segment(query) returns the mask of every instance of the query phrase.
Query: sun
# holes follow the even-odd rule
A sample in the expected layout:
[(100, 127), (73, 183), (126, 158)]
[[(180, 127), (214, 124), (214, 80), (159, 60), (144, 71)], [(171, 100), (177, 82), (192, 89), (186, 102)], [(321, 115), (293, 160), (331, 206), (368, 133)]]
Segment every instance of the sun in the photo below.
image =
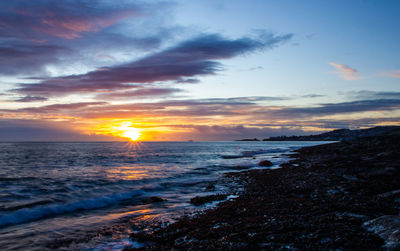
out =
[(137, 128), (131, 127), (130, 128), (122, 133), (122, 136), (125, 137), (129, 138), (133, 141), (135, 141), (139, 139), (141, 135), (141, 134)]
[(136, 141), (140, 138), (141, 134), (140, 130), (132, 126), (131, 127), (132, 123), (128, 122), (125, 122), (121, 124), (117, 129), (119, 132), (119, 136), (123, 137), (128, 138), (132, 141)]

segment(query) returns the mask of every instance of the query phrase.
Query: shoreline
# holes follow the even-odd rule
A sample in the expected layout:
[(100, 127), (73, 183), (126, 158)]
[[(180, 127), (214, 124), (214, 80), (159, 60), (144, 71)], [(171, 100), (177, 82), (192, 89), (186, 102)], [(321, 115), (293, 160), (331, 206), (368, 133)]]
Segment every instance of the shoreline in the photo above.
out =
[[(162, 227), (154, 227), (150, 232), (138, 232), (131, 235), (131, 239), (144, 244), (141, 249), (153, 250), (166, 249), (199, 249), (203, 250), (250, 249), (368, 249), (399, 248), (400, 224), (399, 214), (400, 194), (400, 185), (398, 181), (400, 176), (400, 136), (372, 137), (302, 148), (290, 155), (295, 158), (281, 165), (282, 168), (271, 170), (252, 170), (226, 174), (244, 183), (244, 191), (236, 198), (221, 202), (214, 208), (203, 211), (191, 217), (183, 216), (173, 223)], [(123, 250), (138, 250), (127, 247)]]

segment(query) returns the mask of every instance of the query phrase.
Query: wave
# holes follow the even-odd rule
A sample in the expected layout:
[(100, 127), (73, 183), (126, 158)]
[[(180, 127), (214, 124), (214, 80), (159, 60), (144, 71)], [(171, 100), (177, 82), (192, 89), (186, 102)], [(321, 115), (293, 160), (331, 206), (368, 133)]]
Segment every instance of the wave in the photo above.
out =
[(113, 194), (105, 196), (102, 196), (90, 199), (77, 201), (65, 204), (42, 207), (33, 208), (27, 209), (27, 208), (18, 210), (11, 213), (0, 216), (0, 228), (8, 226), (20, 224), (35, 221), (40, 219), (47, 218), (78, 211), (98, 209), (121, 203), (122, 202), (136, 196), (142, 195), (145, 192), (142, 190), (135, 190), (137, 191), (130, 192)]
[(35, 201), (22, 204), (10, 206), (8, 207), (0, 207), (0, 210), (9, 211), (13, 211), (18, 210), (24, 208), (31, 208), (39, 205), (43, 205), (48, 204), (52, 202), (51, 200), (38, 200), (40, 201)]
[(39, 178), (33, 177), (0, 177), (0, 181), (6, 181), (4, 182), (11, 181), (27, 180), (35, 180)]
[(222, 155), (220, 156), (224, 159), (232, 159), (241, 158), (252, 157), (256, 155), (270, 153), (277, 153), (282, 151), (284, 149), (278, 148), (274, 148), (276, 149), (270, 149), (266, 150), (262, 149), (250, 151), (244, 151), (240, 153), (242, 154), (234, 155)]

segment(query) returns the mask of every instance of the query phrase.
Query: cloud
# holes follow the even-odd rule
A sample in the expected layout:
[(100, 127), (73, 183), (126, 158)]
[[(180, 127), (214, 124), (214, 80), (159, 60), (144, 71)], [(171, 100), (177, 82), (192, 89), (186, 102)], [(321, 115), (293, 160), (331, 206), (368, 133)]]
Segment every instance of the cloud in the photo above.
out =
[[(37, 107), (14, 109), (5, 109), (1, 110), (3, 118), (15, 117), (56, 119), (61, 118), (68, 118), (70, 122), (65, 123), (70, 125), (74, 121), (82, 121), (121, 120), (135, 121), (141, 128), (143, 123), (150, 126), (147, 130), (158, 127), (167, 128), (171, 133), (168, 139), (229, 140), (245, 137), (264, 137), (283, 134), (302, 134), (306, 128), (308, 132), (312, 127), (316, 130), (365, 126), (372, 126), (383, 123), (390, 124), (400, 124), (400, 99), (369, 99), (335, 103), (326, 103), (305, 107), (281, 106), (265, 104), (269, 101), (276, 101), (276, 98), (257, 96), (255, 97), (244, 97), (176, 100), (148, 103), (143, 102), (126, 104), (112, 104), (104, 102), (88, 102), (50, 105)], [(362, 115), (366, 112), (380, 112), (371, 117), (369, 114)], [(329, 118), (336, 115), (340, 115), (335, 118)], [(285, 127), (281, 127), (284, 123)]]
[[(80, 69), (79, 73), (93, 70), (97, 67), (125, 62), (138, 55), (138, 52), (149, 51), (159, 47), (163, 41), (170, 38), (174, 29), (160, 25), (155, 29), (146, 32), (143, 20), (151, 19), (153, 23), (157, 26), (159, 16), (163, 16), (158, 9), (162, 7), (168, 7), (166, 3), (152, 3), (124, 1), (117, 4), (105, 1), (78, 0), (80, 1), (62, 0), (53, 1), (49, 0), (20, 0), (16, 1), (0, 1), (0, 75), (9, 75), (40, 76), (48, 75), (57, 76), (70, 74)], [(141, 22), (131, 22), (139, 18)], [(109, 53), (112, 57), (103, 57)]]
[(209, 102), (221, 104), (231, 104), (229, 105), (238, 104), (256, 104), (256, 102), (269, 101), (278, 101), (289, 100), (293, 98), (287, 97), (282, 97), (276, 96), (278, 97), (266, 96), (248, 96), (246, 97), (242, 97), (222, 98), (214, 98), (204, 99), (194, 100), (197, 102), (205, 103)]
[(363, 91), (358, 91), (346, 93), (350, 96), (354, 98), (363, 99), (400, 99), (400, 92), (381, 92), (371, 91), (361, 90)]
[(300, 118), (311, 118), (319, 116), (339, 114), (345, 114), (362, 112), (379, 111), (391, 111), (400, 109), (400, 99), (376, 99), (372, 100), (362, 100), (347, 102), (337, 103), (333, 103), (321, 104), (315, 107), (293, 108), (288, 107), (284, 107), (281, 109), (271, 111), (270, 114), (278, 118), (293, 118), (291, 119)]
[(300, 96), (302, 98), (315, 98), (326, 97), (326, 95), (314, 94), (309, 94)]
[[(73, 128), (70, 124), (63, 122), (58, 122), (42, 121), (22, 119), (0, 119), (0, 141), (108, 141), (121, 140), (121, 138), (104, 135), (86, 135), (79, 132)], [(240, 139), (246, 137), (252, 137), (263, 138), (271, 136), (301, 134), (306, 134), (299, 127), (277, 127), (273, 128), (267, 127), (258, 127), (243, 125), (230, 126), (210, 125), (196, 125), (192, 124), (180, 125), (171, 124), (166, 126), (171, 129), (183, 129), (188, 132), (174, 133), (173, 131), (168, 137), (169, 140), (186, 140), (190, 139), (199, 140), (231, 140)], [(153, 140), (162, 140), (164, 136), (153, 138)]]
[(349, 102), (321, 104), (317, 106), (305, 107), (273, 106), (257, 104), (253, 101), (236, 99), (230, 100), (194, 100), (174, 101), (154, 103), (144, 103), (124, 105), (114, 105), (102, 107), (94, 107), (95, 112), (87, 111), (81, 116), (87, 116), (91, 118), (112, 116), (116, 117), (121, 116), (120, 118), (128, 118), (129, 116), (150, 115), (162, 117), (165, 116), (184, 117), (203, 118), (210, 118), (214, 116), (218, 116), (245, 117), (252, 121), (259, 120), (278, 120), (292, 121), (296, 119), (307, 119), (311, 120), (320, 116), (366, 112), (381, 111), (392, 111), (400, 109), (400, 99), (361, 100)]
[(335, 128), (343, 128), (356, 129), (368, 127), (373, 127), (375, 126), (384, 124), (389, 125), (400, 125), (400, 116), (395, 116), (397, 117), (393, 117), (387, 118), (389, 117), (374, 118), (368, 117), (370, 118), (354, 119), (337, 119), (333, 120), (321, 119), (315, 121), (315, 125), (322, 129), (322, 128), (326, 128), (330, 129)]
[(22, 72), (25, 75), (31, 74), (35, 74), (38, 72), (42, 72), (47, 64), (59, 62), (59, 56), (66, 53), (71, 52), (68, 48), (60, 46), (48, 45), (39, 45), (22, 43), (18, 43), (11, 45), (2, 45), (0, 42), (0, 74), (8, 75), (12, 75), (17, 74)]
[(329, 64), (337, 69), (336, 73), (335, 71), (334, 73), (338, 74), (340, 78), (347, 80), (358, 80), (361, 78), (357, 70), (345, 65), (339, 63), (331, 62)]
[(400, 78), (400, 70), (393, 70), (391, 71), (383, 72), (378, 75), (388, 77), (395, 78)]
[(128, 89), (132, 88), (132, 83), (150, 83), (168, 81), (179, 81), (197, 76), (214, 74), (222, 69), (221, 63), (215, 60), (228, 59), (240, 55), (260, 50), (270, 49), (290, 39), (292, 35), (290, 34), (279, 36), (263, 34), (262, 38), (254, 39), (246, 37), (235, 39), (228, 39), (216, 34), (210, 35), (202, 35), (192, 39), (182, 42), (176, 46), (132, 62), (111, 67), (104, 67), (95, 71), (80, 75), (76, 75), (47, 79), (37, 84), (21, 84), (17, 92), (29, 95), (38, 95), (47, 97), (67, 95), (72, 93), (108, 91), (118, 89)]
[(106, 141), (121, 140), (121, 138), (114, 137), (103, 135), (86, 135), (74, 129), (68, 124), (64, 122), (56, 122), (32, 120), (20, 119), (0, 119), (0, 141), (70, 141)]
[(247, 70), (249, 71), (253, 71), (265, 69), (263, 68), (265, 67), (259, 66), (255, 67), (252, 67)]
[(200, 80), (199, 79), (191, 78), (186, 78), (188, 79), (182, 78), (184, 79), (180, 79), (175, 82), (176, 83), (186, 83), (195, 84), (200, 83)]
[(44, 101), (48, 100), (48, 99), (44, 97), (34, 96), (26, 96), (21, 98), (20, 98), (16, 100), (13, 101), (18, 102), (31, 102)]
[[(184, 129), (189, 132), (179, 132), (179, 133), (170, 135), (169, 137), (175, 140), (208, 140), (212, 141), (225, 140), (236, 140), (246, 138), (257, 138), (261, 139), (266, 138), (271, 136), (290, 135), (302, 135), (306, 134), (304, 131), (297, 127), (292, 128), (283, 126), (273, 128), (271, 127), (258, 127), (243, 125), (230, 126), (212, 125), (200, 125), (186, 124), (184, 125), (168, 125), (169, 128)], [(156, 140), (157, 138), (153, 139)]]
[[(15, 111), (29, 113), (58, 113), (63, 111), (66, 113), (85, 108), (93, 107), (94, 106), (105, 105), (108, 103), (104, 102), (82, 102), (78, 103), (60, 104), (58, 104), (49, 105), (38, 107), (36, 107), (22, 108)], [(3, 109), (2, 111), (9, 111), (11, 110), (7, 110)]]
[(206, 120), (204, 119), (228, 118), (234, 120), (245, 120), (254, 122), (269, 121), (275, 124), (283, 123), (287, 124), (291, 121), (300, 120), (307, 120), (311, 121), (323, 116), (339, 115), (368, 112), (384, 111), (387, 112), (400, 110), (400, 99), (369, 99), (337, 103), (328, 103), (305, 107), (298, 107), (271, 105), (264, 103), (270, 101), (279, 101), (279, 98), (263, 97), (237, 97), (235, 98), (227, 98), (180, 100), (173, 100), (151, 103), (111, 104), (104, 102), (87, 102), (67, 104), (60, 104), (29, 108), (23, 108), (15, 110), (9, 110), (3, 109), (2, 112), (13, 113), (36, 114), (40, 114), (44, 113), (57, 115), (62, 114), (79, 118), (94, 119), (102, 118), (123, 119), (138, 117), (143, 119), (147, 118), (160, 120), (174, 118), (186, 119), (186, 118)]
[(113, 100), (130, 99), (132, 100), (146, 98), (151, 98), (164, 97), (171, 96), (176, 93), (183, 92), (183, 90), (182, 89), (174, 88), (139, 88), (141, 89), (130, 91), (118, 92), (114, 92), (96, 95), (96, 99), (103, 100)]
[(28, 95), (36, 95), (49, 97), (56, 96), (62, 96), (70, 94), (79, 93), (85, 93), (104, 92), (116, 90), (121, 90), (137, 88), (137, 85), (114, 82), (99, 81), (99, 82), (90, 81), (85, 81), (83, 76), (81, 75), (76, 76), (73, 75), (65, 77), (51, 78), (43, 81), (37, 84), (20, 84), (18, 89), (10, 90), (16, 92)]
[(67, 39), (73, 39), (80, 38), (84, 33), (95, 32), (113, 25), (121, 20), (129, 17), (143, 15), (138, 7), (127, 3), (123, 6), (115, 7), (111, 5), (107, 6), (103, 6), (93, 1), (77, 1), (59, 0), (55, 1), (49, 0), (37, 0), (33, 1), (27, 0), (22, 0), (18, 1), (2, 1), (0, 4), (0, 13), (1, 17), (0, 24), (0, 37), (29, 39), (34, 42), (41, 42), (45, 41), (51, 37), (57, 37)]
[[(286, 100), (288, 98), (272, 97), (254, 96), (252, 97), (218, 98), (204, 99), (169, 100), (160, 102), (148, 103), (112, 104), (105, 102), (86, 102), (48, 105), (37, 107), (14, 109), (2, 109), (1, 112), (15, 113), (13, 112), (28, 114), (52, 114), (57, 115), (62, 114), (84, 118), (128, 118), (134, 116), (146, 116), (153, 117), (158, 116), (161, 118), (165, 116), (184, 117), (192, 116), (197, 117), (202, 117), (226, 115), (236, 115), (251, 114), (250, 108), (259, 108), (258, 102)], [(124, 94), (120, 93), (121, 97), (118, 97), (119, 93), (104, 94), (117, 96), (110, 99), (117, 98), (127, 98)], [(141, 94), (146, 95), (153, 94), (151, 89)], [(174, 89), (170, 90), (159, 90), (160, 94), (164, 92), (175, 91)], [(128, 92), (127, 97), (132, 93)]]

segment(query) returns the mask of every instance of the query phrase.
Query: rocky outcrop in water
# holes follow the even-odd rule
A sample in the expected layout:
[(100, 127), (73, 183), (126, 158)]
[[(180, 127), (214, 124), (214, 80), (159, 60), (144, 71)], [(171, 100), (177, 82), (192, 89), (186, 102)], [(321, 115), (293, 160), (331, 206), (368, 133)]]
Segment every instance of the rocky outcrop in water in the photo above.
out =
[(271, 161), (267, 160), (262, 160), (264, 161), (261, 161), (257, 164), (260, 166), (266, 167), (270, 167), (274, 165), (273, 164)]

